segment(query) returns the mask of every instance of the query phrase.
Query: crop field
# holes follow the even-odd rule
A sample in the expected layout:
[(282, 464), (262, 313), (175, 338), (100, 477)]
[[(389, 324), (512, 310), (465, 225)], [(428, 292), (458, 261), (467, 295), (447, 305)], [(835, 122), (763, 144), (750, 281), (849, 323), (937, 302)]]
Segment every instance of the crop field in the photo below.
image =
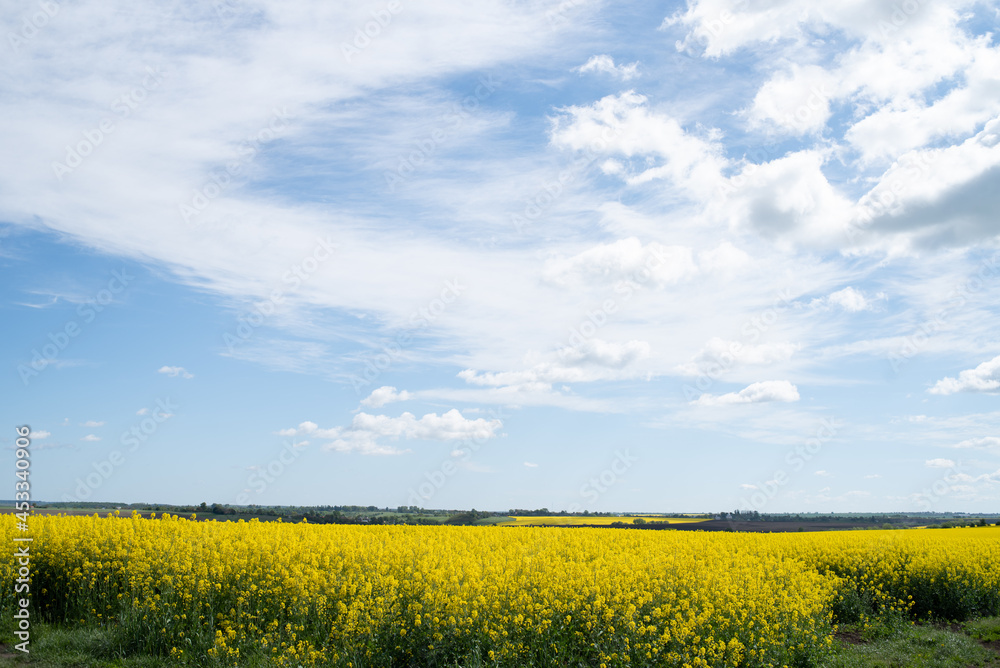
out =
[(650, 515), (634, 516), (601, 516), (589, 517), (576, 515), (572, 516), (555, 516), (514, 516), (514, 521), (505, 523), (509, 525), (524, 526), (538, 526), (542, 525), (553, 526), (598, 525), (610, 525), (616, 522), (622, 522), (631, 525), (635, 519), (642, 519), (647, 522), (654, 521), (665, 521), (671, 524), (693, 523), (705, 521), (709, 518), (685, 517), (681, 518)]
[[(171, 517), (34, 517), (31, 531), (32, 619), (66, 626), (111, 628), (123, 652), (159, 654), (190, 665), (389, 666), (624, 666), (717, 667), (812, 666), (829, 651), (838, 622), (864, 623), (875, 616), (958, 620), (1000, 612), (1000, 528), (911, 531), (850, 531), (830, 533), (762, 534), (495, 527), (360, 526), (246, 522), (198, 522)], [(11, 618), (18, 565), (9, 550), (0, 557), (0, 613)], [(17, 533), (13, 516), (0, 517), (0, 532), (9, 546)]]

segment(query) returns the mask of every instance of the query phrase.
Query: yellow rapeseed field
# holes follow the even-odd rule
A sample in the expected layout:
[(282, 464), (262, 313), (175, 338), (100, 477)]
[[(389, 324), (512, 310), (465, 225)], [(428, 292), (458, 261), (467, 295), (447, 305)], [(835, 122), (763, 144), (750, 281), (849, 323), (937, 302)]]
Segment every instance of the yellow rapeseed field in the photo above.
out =
[[(1000, 590), (1000, 529), (847, 532), (792, 535), (501, 527), (351, 526), (240, 522), (197, 522), (166, 516), (154, 519), (134, 517), (34, 517), (31, 524), (34, 615), (55, 622), (112, 627), (127, 650), (167, 653), (182, 661), (236, 666), (267, 655), (277, 664), (350, 666), (466, 665), (501, 666), (581, 665), (596, 666), (792, 666), (829, 646), (836, 614), (888, 611), (955, 616), (998, 611)], [(14, 563), (9, 553), (0, 559), (3, 614), (13, 605)], [(16, 531), (12, 516), (0, 519), (0, 531), (9, 546)]]

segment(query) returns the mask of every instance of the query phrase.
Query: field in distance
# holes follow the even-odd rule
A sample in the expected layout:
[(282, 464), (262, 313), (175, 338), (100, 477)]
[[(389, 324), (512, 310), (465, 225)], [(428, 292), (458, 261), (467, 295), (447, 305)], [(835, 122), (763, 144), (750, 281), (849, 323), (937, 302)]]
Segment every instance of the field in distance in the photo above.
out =
[(554, 526), (599, 525), (610, 525), (616, 522), (621, 522), (627, 524), (633, 524), (635, 519), (641, 519), (647, 522), (668, 522), (672, 524), (703, 522), (712, 518), (706, 517), (672, 517), (652, 515), (636, 516), (516, 516), (511, 520), (497, 524), (508, 526), (537, 526), (541, 525)]

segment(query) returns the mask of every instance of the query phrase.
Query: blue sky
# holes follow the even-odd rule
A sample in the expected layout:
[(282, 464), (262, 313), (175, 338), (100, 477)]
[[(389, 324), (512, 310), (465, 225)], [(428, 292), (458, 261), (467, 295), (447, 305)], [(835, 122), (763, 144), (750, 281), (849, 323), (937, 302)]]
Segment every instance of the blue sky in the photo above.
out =
[(33, 494), (36, 499), (182, 503), (415, 505), (438, 508), (658, 511), (993, 511), (1000, 496), (1000, 319), (1000, 57), (997, 2), (773, 2), (603, 3), (584, 0), (448, 3), (136, 3), (51, 1), (0, 9), (6, 35), (0, 71), (0, 249), (5, 445), (13, 446), (15, 424), (34, 429)]

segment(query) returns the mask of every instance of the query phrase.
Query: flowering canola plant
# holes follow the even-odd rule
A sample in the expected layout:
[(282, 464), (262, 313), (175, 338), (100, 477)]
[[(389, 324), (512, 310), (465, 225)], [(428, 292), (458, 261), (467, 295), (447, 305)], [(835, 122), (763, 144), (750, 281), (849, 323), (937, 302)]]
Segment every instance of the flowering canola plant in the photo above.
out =
[[(932, 611), (954, 603), (969, 614), (997, 610), (1000, 563), (1000, 529), (892, 532), (875, 531), (788, 535), (534, 528), (322, 525), (248, 522), (198, 522), (167, 515), (155, 518), (132, 517), (33, 517), (32, 600), (36, 615), (54, 622), (106, 626), (116, 632), (127, 651), (160, 653), (198, 664), (240, 665), (255, 657), (281, 665), (432, 666), (474, 661), (486, 666), (562, 665), (716, 667), (794, 666), (830, 646), (836, 608), (848, 599), (865, 601), (871, 610)], [(0, 556), (0, 609), (13, 608), (14, 559)], [(2, 518), (0, 532), (9, 545), (16, 531), (12, 516)]]

